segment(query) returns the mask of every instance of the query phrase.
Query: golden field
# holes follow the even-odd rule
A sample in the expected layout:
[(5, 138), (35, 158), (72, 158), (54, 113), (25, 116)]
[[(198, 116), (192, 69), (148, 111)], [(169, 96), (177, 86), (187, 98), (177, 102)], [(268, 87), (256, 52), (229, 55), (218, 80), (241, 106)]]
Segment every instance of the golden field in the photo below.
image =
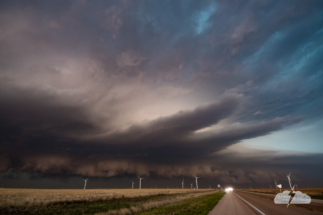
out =
[[(84, 190), (78, 189), (18, 189), (0, 188), (0, 206), (16, 206), (37, 205), (41, 205), (51, 203), (61, 202), (78, 201), (92, 201), (109, 199), (116, 198), (127, 198), (149, 196), (161, 194), (170, 194), (191, 193), (195, 193), (197, 190), (185, 189), (122, 189), (88, 189)], [(209, 191), (209, 189), (199, 189), (198, 192)]]

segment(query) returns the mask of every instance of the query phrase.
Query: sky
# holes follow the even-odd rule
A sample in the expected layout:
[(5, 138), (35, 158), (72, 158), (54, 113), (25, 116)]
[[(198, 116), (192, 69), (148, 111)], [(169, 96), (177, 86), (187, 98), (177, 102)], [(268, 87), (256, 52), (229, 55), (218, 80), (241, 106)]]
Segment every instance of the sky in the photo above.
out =
[(24, 1), (0, 1), (0, 184), (4, 187), (39, 188), (82, 188), (84, 179), (90, 177), (88, 188), (128, 188), (138, 175), (145, 178), (141, 187), (180, 187), (183, 178), (189, 188), (195, 174), (200, 177), (200, 188), (221, 185), (248, 188), (273, 186), (275, 180), (280, 180), (284, 187), (288, 186), (286, 174), (291, 173), (292, 181), (300, 187), (323, 187), (323, 2), (319, 0), (286, 1), (184, 0), (169, 1), (140, 0), (90, 0)]

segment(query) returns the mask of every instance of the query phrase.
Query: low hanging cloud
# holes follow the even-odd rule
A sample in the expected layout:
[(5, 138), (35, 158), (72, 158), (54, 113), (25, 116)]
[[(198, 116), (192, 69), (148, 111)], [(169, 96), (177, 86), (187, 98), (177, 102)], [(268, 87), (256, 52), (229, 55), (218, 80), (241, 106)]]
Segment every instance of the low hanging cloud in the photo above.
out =
[[(32, 149), (25, 148), (18, 154), (11, 154), (21, 161), (16, 168), (20, 171), (37, 173), (81, 175), (95, 177), (108, 177), (127, 174), (138, 174), (147, 176), (151, 174), (169, 177), (186, 176), (197, 174), (206, 177), (223, 177), (238, 182), (230, 178), (228, 170), (224, 170), (223, 166), (209, 164), (213, 158), (217, 161), (217, 152), (244, 139), (261, 136), (280, 129), (284, 126), (299, 122), (295, 120), (280, 118), (267, 122), (261, 122), (256, 124), (242, 125), (224, 132), (217, 133), (207, 132), (195, 132), (201, 129), (214, 125), (225, 119), (234, 115), (238, 108), (240, 98), (234, 97), (228, 97), (212, 104), (205, 105), (189, 111), (182, 111), (176, 114), (141, 124), (131, 126), (123, 131), (108, 133), (83, 140), (79, 138), (66, 140), (55, 139), (43, 145), (44, 138), (30, 137), (28, 144)], [(46, 149), (49, 143), (55, 148)], [(64, 129), (55, 128), (56, 132)], [(83, 132), (87, 132), (86, 126)], [(82, 131), (75, 127), (78, 132)], [(195, 161), (198, 161), (196, 166)]]

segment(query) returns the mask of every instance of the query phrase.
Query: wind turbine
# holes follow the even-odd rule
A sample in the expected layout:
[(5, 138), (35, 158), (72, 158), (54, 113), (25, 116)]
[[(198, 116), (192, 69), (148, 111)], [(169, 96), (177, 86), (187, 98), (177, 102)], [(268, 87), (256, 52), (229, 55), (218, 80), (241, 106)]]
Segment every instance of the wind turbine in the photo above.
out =
[(132, 190), (134, 187), (134, 182), (132, 182)]
[(184, 189), (184, 180), (183, 178), (182, 185), (182, 189)]
[(90, 178), (88, 178), (84, 180), (85, 182), (84, 187), (84, 191), (86, 188), (87, 180)]
[(141, 180), (145, 178), (141, 178), (138, 176), (139, 180), (140, 178), (139, 184), (139, 189), (141, 189)]
[[(291, 173), (288, 175), (287, 176), (291, 190), (289, 194), (291, 194), (295, 193), (294, 189), (295, 187), (295, 183), (293, 187), (292, 188), (291, 182), (291, 178), (290, 177)], [(291, 202), (293, 197), (292, 198), (291, 197), (287, 206), (287, 209), (288, 207)]]
[(198, 177), (194, 176), (196, 180), (196, 189), (198, 189), (198, 180), (197, 179), (201, 177)]

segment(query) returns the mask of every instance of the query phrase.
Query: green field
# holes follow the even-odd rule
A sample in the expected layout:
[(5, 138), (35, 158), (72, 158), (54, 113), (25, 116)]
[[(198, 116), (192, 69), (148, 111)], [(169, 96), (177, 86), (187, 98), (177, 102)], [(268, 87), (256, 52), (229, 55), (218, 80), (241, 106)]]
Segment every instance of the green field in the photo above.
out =
[(164, 214), (183, 215), (207, 215), (209, 211), (213, 209), (214, 207), (223, 196), (226, 193), (222, 192), (220, 192), (213, 194), (199, 197), (191, 199), (172, 205), (154, 209), (144, 212), (138, 214), (143, 215), (160, 215)]

